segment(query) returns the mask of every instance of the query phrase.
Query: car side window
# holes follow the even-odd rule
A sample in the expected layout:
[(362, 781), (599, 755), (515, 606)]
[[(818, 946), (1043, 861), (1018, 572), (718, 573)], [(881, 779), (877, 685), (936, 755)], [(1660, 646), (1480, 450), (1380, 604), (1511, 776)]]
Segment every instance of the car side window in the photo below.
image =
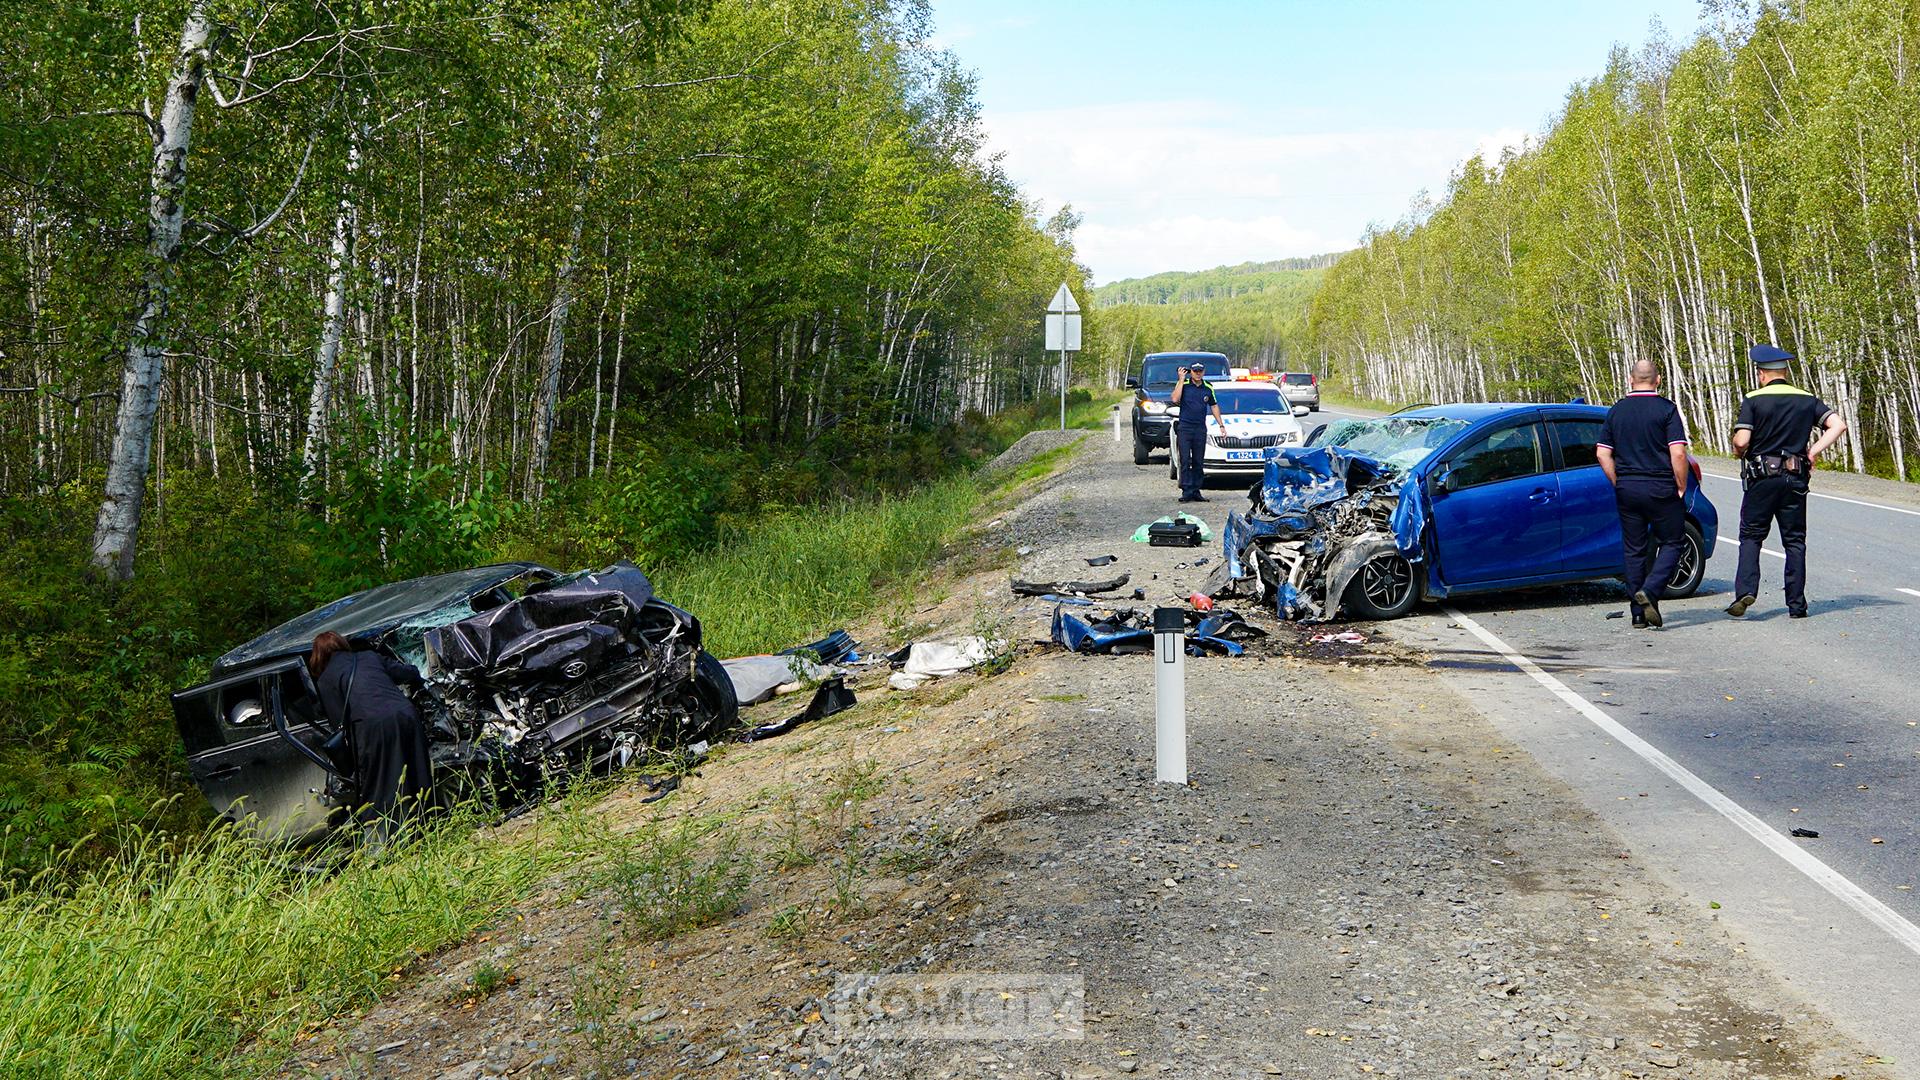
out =
[(1571, 469), (1592, 466), (1598, 463), (1596, 447), (1602, 423), (1592, 420), (1562, 419), (1553, 421), (1555, 435), (1560, 448), (1561, 464), (1562, 469)]
[(1493, 432), (1475, 440), (1451, 457), (1448, 485), (1456, 490), (1539, 473), (1542, 467), (1538, 425), (1530, 423)]

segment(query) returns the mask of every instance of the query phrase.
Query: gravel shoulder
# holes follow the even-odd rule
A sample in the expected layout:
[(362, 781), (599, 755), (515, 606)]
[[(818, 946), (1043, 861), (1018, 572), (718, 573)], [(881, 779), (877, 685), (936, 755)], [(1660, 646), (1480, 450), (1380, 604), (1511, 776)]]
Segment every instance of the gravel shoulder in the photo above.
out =
[[(1064, 472), (1026, 484), (996, 508), (954, 558), (858, 635), (871, 646), (1001, 626), (1024, 643), (1008, 672), (939, 679), (911, 692), (888, 692), (879, 673), (860, 681), (861, 706), (775, 741), (730, 748), (668, 799), (643, 805), (636, 789), (595, 809), (613, 829), (719, 813), (767, 855), (738, 911), (720, 923), (647, 945), (620, 937), (608, 898), (571, 876), (478, 939), (396, 974), (397, 991), (357, 1021), (313, 1036), (289, 1076), (751, 1076), (930, 1077), (1276, 1076), (1889, 1077), (1896, 1075), (1759, 967), (1699, 902), (1684, 900), (1526, 755), (1511, 748), (1411, 650), (1358, 625), (1365, 645), (1321, 644), (1283, 624), (1244, 657), (1188, 662), (1191, 786), (1153, 784), (1151, 669), (1145, 656), (1075, 657), (1040, 644), (1051, 605), (1009, 597), (1006, 580), (1130, 574), (1151, 605), (1198, 589), (1218, 548), (1156, 549), (1127, 542), (1137, 525), (1175, 509), (1163, 462), (1140, 467), (1103, 432), (1084, 441)], [(824, 1015), (836, 976), (871, 972), (1079, 974), (1085, 981), (1085, 1038), (1031, 1043), (855, 1040)], [(770, 855), (851, 769), (881, 778), (846, 828), (813, 832), (815, 864), (776, 869)], [(482, 964), (512, 969), (514, 980), (479, 997), (460, 993)], [(854, 908), (830, 902), (849, 856), (862, 868)], [(1222, 485), (1201, 515), (1217, 531), (1240, 494)], [(1091, 572), (1083, 559), (1107, 553), (1119, 561)]]

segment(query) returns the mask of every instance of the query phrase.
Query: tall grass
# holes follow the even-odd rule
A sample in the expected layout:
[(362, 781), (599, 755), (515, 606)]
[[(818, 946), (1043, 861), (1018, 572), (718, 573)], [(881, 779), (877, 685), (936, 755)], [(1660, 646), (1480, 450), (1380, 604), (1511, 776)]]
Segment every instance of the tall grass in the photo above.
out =
[(937, 560), (946, 542), (971, 518), (982, 489), (970, 476), (933, 483), (910, 495), (847, 504), (837, 510), (783, 512), (760, 521), (751, 530), (726, 540), (718, 550), (660, 570), (654, 578), (659, 594), (700, 616), (708, 649), (720, 657), (774, 651), (810, 641), (873, 610), (877, 589), (927, 568)]
[(249, 841), (234, 829), (215, 829), (186, 843), (153, 833), (126, 855), (75, 877), (0, 894), (0, 1076), (37, 1080), (244, 1075), (273, 1064), (303, 1027), (375, 998), (388, 977), (423, 954), (467, 935), (526, 894), (534, 882), (559, 862), (559, 853), (528, 838), (509, 844), (486, 841), (467, 822), (455, 820), (376, 861), (353, 859), (332, 874), (305, 870), (292, 855)]

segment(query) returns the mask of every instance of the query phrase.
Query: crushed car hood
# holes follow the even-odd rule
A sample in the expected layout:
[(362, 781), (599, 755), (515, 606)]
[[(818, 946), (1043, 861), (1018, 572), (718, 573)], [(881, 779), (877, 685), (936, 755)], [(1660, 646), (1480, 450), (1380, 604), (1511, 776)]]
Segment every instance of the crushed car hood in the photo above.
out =
[(1320, 620), (1334, 617), (1347, 584), (1366, 559), (1382, 549), (1396, 549), (1411, 563), (1421, 563), (1427, 514), (1424, 493), (1419, 484), (1406, 484), (1409, 473), (1386, 461), (1335, 446), (1276, 449), (1269, 454), (1262, 480), (1250, 494), (1250, 512), (1230, 514), (1223, 534), (1224, 572), (1230, 587), (1272, 597), (1282, 618)]
[(653, 586), (641, 570), (631, 562), (620, 562), (602, 571), (582, 571), (559, 578), (545, 588), (488, 611), (424, 632), (428, 676), (485, 677), (496, 683), (560, 673), (574, 677), (602, 661), (612, 651), (638, 637), (631, 625), (654, 597)]

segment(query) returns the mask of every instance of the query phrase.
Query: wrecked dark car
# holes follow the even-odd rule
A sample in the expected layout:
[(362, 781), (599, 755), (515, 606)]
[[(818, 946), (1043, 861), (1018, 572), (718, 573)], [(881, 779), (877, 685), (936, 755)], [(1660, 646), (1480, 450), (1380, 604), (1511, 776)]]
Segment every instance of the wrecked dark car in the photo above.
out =
[(315, 634), (328, 630), (417, 667), (426, 681), (413, 698), (429, 735), (435, 787), (445, 793), (479, 793), (503, 801), (523, 800), (552, 775), (620, 767), (656, 746), (689, 745), (721, 734), (739, 718), (733, 687), (720, 663), (703, 649), (701, 624), (693, 615), (658, 598), (644, 574), (630, 563), (565, 574), (532, 563), (506, 563), (389, 583), (334, 601), (274, 628), (218, 658), (207, 682), (171, 695), (192, 779), (222, 817), (248, 821), (263, 835), (290, 841), (317, 839), (358, 805), (348, 738), (323, 713), (305, 663)]
[[(1224, 563), (1212, 585), (1215, 595), (1246, 595), (1273, 603), (1282, 618), (1322, 622), (1343, 613), (1366, 619), (1398, 618), (1422, 599), (1622, 576), (1621, 527), (1611, 484), (1597, 462), (1595, 447), (1606, 409), (1578, 403), (1565, 405), (1497, 404), (1429, 406), (1378, 418), (1341, 420), (1314, 434), (1308, 447), (1270, 450), (1262, 480), (1250, 490), (1250, 512), (1231, 514), (1223, 533)], [(1701, 488), (1697, 462), (1685, 497), (1686, 521), (1681, 561), (1666, 596), (1688, 597), (1700, 588), (1716, 540), (1717, 514)]]

